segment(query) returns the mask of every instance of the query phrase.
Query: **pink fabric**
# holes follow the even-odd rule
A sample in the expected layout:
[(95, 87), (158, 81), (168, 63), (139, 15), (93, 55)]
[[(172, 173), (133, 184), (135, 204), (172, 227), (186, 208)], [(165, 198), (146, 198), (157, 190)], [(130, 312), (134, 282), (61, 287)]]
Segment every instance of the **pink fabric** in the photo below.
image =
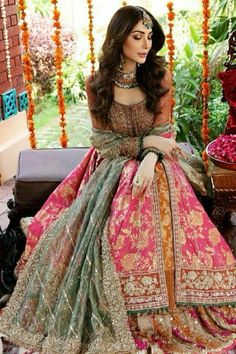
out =
[[(172, 220), (175, 267), (175, 279), (176, 285), (175, 292), (177, 303), (221, 304), (230, 301), (235, 302), (236, 292), (236, 285), (234, 281), (236, 274), (236, 261), (228, 245), (209, 218), (186, 179), (178, 163), (165, 159), (165, 166), (170, 192)], [(158, 217), (158, 206), (159, 200), (155, 186), (141, 198), (132, 198), (131, 193), (132, 181), (138, 166), (136, 161), (132, 160), (127, 162), (122, 173), (117, 191), (112, 203), (110, 220), (109, 239), (111, 247), (111, 252), (119, 277), (126, 304), (127, 309), (131, 311), (164, 306), (168, 307), (168, 300), (165, 279), (165, 269), (162, 251), (162, 241), (165, 235), (161, 233), (160, 221)]]
[(94, 148), (90, 148), (86, 155), (79, 165), (67, 176), (49, 197), (38, 213), (35, 216), (32, 222), (29, 227), (29, 231), (27, 236), (27, 240), (26, 247), (23, 257), (24, 261), (27, 261), (34, 248), (37, 244), (40, 237), (43, 233), (65, 209), (69, 207), (73, 201), (81, 192), (84, 186), (87, 182), (101, 160), (98, 156)]

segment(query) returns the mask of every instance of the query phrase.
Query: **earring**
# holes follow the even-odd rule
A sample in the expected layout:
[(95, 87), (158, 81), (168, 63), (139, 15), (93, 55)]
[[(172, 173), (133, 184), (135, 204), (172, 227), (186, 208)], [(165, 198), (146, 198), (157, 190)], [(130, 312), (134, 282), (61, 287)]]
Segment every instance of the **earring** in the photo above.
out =
[(120, 65), (119, 66), (120, 70), (123, 70), (123, 66), (125, 63), (125, 59), (123, 55), (124, 54), (121, 54), (120, 59)]

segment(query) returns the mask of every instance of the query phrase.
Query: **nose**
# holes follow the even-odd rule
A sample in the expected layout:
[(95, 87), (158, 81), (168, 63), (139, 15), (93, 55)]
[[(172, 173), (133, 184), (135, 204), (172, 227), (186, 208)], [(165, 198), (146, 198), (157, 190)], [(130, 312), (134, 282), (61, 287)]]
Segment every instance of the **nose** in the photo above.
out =
[(146, 49), (150, 46), (149, 45), (148, 38), (144, 37), (143, 38), (143, 48)]

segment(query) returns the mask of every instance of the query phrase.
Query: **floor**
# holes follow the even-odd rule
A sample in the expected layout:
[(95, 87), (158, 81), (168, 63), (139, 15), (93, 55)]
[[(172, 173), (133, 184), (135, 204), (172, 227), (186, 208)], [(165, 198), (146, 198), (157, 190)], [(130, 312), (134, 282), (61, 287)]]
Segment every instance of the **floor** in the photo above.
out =
[(8, 210), (7, 203), (9, 199), (13, 198), (13, 194), (12, 189), (14, 185), (14, 178), (12, 178), (5, 182), (4, 184), (0, 185), (0, 228), (3, 230), (7, 227), (9, 222), (8, 215)]

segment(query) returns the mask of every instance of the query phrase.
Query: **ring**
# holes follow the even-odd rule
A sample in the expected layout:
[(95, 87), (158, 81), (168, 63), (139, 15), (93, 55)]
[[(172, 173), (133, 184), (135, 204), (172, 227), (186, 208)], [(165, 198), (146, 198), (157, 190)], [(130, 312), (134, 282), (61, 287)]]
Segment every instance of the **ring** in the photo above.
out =
[(142, 177), (138, 176), (135, 178), (134, 184), (137, 186), (140, 186), (143, 182), (143, 181)]
[(181, 154), (181, 149), (178, 147), (174, 147), (176, 148), (172, 148), (171, 153), (172, 156), (175, 157), (179, 157)]

